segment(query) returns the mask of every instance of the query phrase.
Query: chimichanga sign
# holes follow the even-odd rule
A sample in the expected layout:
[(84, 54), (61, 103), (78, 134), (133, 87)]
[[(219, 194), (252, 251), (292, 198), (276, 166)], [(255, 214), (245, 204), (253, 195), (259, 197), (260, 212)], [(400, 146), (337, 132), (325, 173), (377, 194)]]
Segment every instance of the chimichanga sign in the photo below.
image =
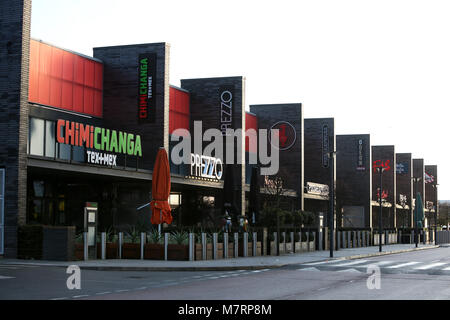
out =
[(156, 73), (156, 53), (139, 54), (138, 86), (139, 90), (138, 91), (139, 95), (138, 102), (138, 119), (140, 123), (151, 123), (155, 121), (155, 95)]

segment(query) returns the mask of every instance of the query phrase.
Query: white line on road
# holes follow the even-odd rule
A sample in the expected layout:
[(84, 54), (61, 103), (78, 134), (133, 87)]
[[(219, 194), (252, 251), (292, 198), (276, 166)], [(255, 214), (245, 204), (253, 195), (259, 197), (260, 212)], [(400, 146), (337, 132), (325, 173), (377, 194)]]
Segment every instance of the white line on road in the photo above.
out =
[(49, 300), (64, 300), (69, 298), (66, 297), (62, 297), (60, 298), (53, 298)]
[(448, 271), (450, 270), (450, 267), (447, 267), (441, 270)]
[(334, 263), (333, 268), (334, 266), (339, 267), (347, 266), (359, 264), (367, 262), (367, 260), (358, 260), (360, 261), (355, 261), (339, 264), (335, 265)]
[(96, 293), (96, 295), (101, 295), (110, 294), (113, 292), (99, 292), (101, 293)]
[(317, 268), (313, 267), (307, 267), (309, 268), (304, 268), (296, 269), (299, 271), (319, 271)]
[(78, 298), (82, 298), (90, 296), (88, 295), (77, 295), (79, 296), (74, 296), (71, 298), (77, 299)]
[(421, 262), (408, 262), (406, 263), (402, 263), (397, 265), (389, 266), (386, 268), (397, 269), (395, 268), (400, 268), (413, 265), (420, 263)]
[(7, 279), (13, 279), (16, 277), (4, 276), (0, 276), (0, 280)]
[(306, 263), (303, 265), (317, 265), (329, 263), (342, 262), (342, 260), (328, 260), (326, 261), (317, 262), (311, 263)]
[(418, 270), (426, 270), (436, 267), (441, 266), (447, 264), (445, 263), (433, 263), (431, 264), (430, 264), (422, 266), (421, 266), (413, 269)]
[(118, 293), (123, 292), (128, 292), (131, 290), (127, 289), (122, 289), (124, 290), (116, 290), (114, 291)]
[(362, 273), (362, 272), (357, 270), (353, 268), (349, 268), (351, 269), (346, 269), (338, 271), (336, 272), (347, 273), (345, 272), (350, 273), (348, 272), (355, 273)]

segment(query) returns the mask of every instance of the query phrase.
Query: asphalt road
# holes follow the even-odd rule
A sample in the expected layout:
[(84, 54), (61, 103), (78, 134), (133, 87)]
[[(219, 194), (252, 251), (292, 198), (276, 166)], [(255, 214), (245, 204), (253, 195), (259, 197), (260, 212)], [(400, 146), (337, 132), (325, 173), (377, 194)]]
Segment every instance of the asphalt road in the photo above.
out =
[[(0, 299), (54, 299), (58, 300), (79, 299), (126, 299), (175, 300), (241, 300), (342, 299), (346, 300), (375, 299), (450, 299), (450, 248), (435, 249), (354, 260), (337, 260), (323, 263), (291, 265), (283, 268), (258, 270), (183, 272), (142, 272), (81, 270), (81, 289), (68, 290), (66, 283), (69, 276), (65, 268), (40, 266), (0, 265)], [(368, 266), (380, 268), (380, 288), (368, 289), (368, 279), (372, 277), (369, 284), (377, 283), (373, 278), (376, 274), (368, 273)]]

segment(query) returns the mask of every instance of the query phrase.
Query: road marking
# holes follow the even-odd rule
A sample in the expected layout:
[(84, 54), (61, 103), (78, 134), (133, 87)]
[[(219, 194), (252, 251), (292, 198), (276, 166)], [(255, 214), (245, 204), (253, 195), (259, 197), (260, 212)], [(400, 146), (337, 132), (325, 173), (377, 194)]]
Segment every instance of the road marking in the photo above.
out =
[(145, 290), (148, 288), (146, 287), (142, 287), (134, 289), (135, 290)]
[(317, 262), (311, 263), (306, 263), (303, 265), (317, 265), (329, 263), (340, 262), (342, 262), (342, 260), (334, 260), (336, 261), (330, 260), (332, 261), (328, 260), (326, 261)]
[(96, 293), (96, 295), (101, 295), (110, 294), (113, 292), (99, 292), (101, 293)]
[(356, 267), (367, 267), (373, 265), (377, 266), (381, 266), (389, 264), (395, 263), (395, 261), (375, 261), (377, 262), (373, 262), (367, 263)]
[(415, 268), (413, 269), (418, 270), (426, 270), (436, 267), (441, 266), (447, 264), (445, 263), (433, 263), (426, 265)]
[(88, 295), (77, 295), (79, 296), (74, 296), (71, 298), (77, 299), (78, 298), (82, 298), (90, 296)]
[(4, 276), (0, 276), (0, 280), (7, 279), (13, 279), (16, 277)]
[(9, 266), (0, 266), (0, 269), (15, 270), (19, 269), (17, 268), (19, 267)]
[(301, 268), (296, 270), (301, 271), (321, 271), (317, 269), (318, 268), (312, 267), (308, 267), (310, 268)]
[(361, 260), (357, 261), (354, 261), (340, 264), (334, 265), (332, 266), (335, 267), (340, 267), (353, 265), (367, 262), (367, 260)]
[(447, 267), (441, 270), (448, 271), (450, 270), (450, 267)]
[(69, 298), (66, 297), (62, 297), (60, 298), (53, 298), (49, 300), (64, 300)]
[(337, 272), (345, 273), (343, 272), (352, 273), (362, 273), (362, 272), (357, 270), (353, 268), (349, 268), (351, 269), (347, 269), (338, 271)]
[(406, 263), (402, 263), (398, 265), (389, 266), (386, 268), (397, 269), (395, 268), (400, 268), (413, 265), (420, 263), (421, 262), (408, 262)]

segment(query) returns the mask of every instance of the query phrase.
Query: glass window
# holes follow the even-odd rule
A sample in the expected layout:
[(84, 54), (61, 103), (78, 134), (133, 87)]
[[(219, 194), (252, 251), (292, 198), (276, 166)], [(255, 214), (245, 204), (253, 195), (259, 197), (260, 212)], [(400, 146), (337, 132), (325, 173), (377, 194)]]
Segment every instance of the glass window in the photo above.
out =
[(55, 122), (53, 121), (46, 121), (45, 140), (45, 156), (48, 157), (54, 158), (55, 156), (55, 146), (56, 142), (55, 137)]
[(74, 146), (73, 149), (73, 156), (72, 160), (79, 162), (85, 162), (85, 151), (84, 147)]
[(41, 119), (34, 118), (30, 118), (30, 154), (35, 155), (43, 156), (44, 154), (44, 125), (45, 121)]
[(44, 182), (42, 181), (33, 181), (34, 195), (36, 197), (43, 197), (44, 195)]
[(71, 148), (71, 146), (66, 144), (60, 144), (58, 143), (59, 152), (58, 153), (58, 158), (61, 159), (66, 160), (70, 160)]

